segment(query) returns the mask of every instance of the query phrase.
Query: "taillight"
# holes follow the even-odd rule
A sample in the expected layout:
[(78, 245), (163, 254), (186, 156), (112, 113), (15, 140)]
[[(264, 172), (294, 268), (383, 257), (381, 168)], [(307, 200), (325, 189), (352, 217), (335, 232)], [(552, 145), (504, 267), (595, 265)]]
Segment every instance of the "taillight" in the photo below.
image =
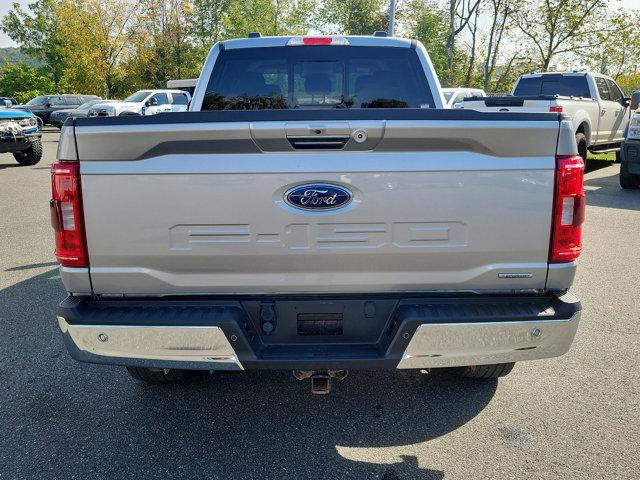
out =
[(562, 113), (563, 111), (563, 106), (561, 105), (553, 105), (549, 107), (549, 112), (554, 113)]
[(88, 267), (88, 258), (84, 233), (79, 168), (79, 163), (63, 162), (55, 162), (51, 168), (52, 190), (52, 198), (50, 202), (51, 222), (55, 232), (55, 241), (56, 245), (55, 254), (60, 265), (72, 267)]
[(582, 251), (582, 226), (585, 216), (586, 201), (583, 187), (584, 169), (585, 165), (583, 159), (579, 156), (570, 156), (558, 155), (556, 159), (556, 170), (554, 195), (553, 218), (549, 262), (554, 263), (563, 263), (570, 262), (578, 258)]

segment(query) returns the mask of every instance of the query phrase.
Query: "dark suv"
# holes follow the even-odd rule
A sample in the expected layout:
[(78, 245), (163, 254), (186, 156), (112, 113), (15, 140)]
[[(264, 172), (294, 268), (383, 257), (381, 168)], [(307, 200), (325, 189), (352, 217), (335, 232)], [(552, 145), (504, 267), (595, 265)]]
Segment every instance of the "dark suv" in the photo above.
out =
[(50, 123), (50, 116), (53, 111), (63, 109), (73, 109), (90, 100), (99, 100), (100, 97), (93, 95), (74, 95), (64, 94), (62, 95), (41, 95), (34, 98), (24, 105), (18, 106), (27, 108), (37, 116), (40, 117), (45, 124)]

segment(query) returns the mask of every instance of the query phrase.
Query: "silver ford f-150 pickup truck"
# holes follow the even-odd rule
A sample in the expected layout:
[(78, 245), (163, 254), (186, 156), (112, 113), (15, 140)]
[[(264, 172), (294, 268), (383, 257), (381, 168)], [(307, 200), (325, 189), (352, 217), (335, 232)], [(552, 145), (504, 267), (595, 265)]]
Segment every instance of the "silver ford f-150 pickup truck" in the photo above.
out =
[(292, 369), (297, 378), (311, 378), (315, 393), (328, 393), (331, 377), (341, 378), (352, 368), (446, 369), (459, 375), (482, 378), (503, 376), (516, 362), (563, 355), (571, 345), (580, 318), (580, 302), (569, 290), (581, 250), (581, 225), (584, 217), (583, 162), (577, 154), (571, 120), (554, 113), (490, 113), (444, 109), (439, 83), (424, 47), (418, 42), (395, 38), (337, 36), (249, 38), (216, 43), (205, 62), (188, 113), (68, 120), (62, 129), (57, 162), (52, 168), (53, 195), (51, 210), (62, 280), (70, 295), (58, 306), (58, 322), (71, 355), (79, 361), (126, 366), (133, 377), (154, 383), (181, 378), (190, 370)]

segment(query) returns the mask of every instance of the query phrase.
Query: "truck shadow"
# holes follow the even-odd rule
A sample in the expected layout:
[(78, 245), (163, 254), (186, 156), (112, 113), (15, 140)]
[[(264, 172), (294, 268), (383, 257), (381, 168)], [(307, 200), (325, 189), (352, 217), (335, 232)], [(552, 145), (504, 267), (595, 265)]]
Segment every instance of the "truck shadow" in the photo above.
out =
[[(276, 371), (203, 374), (180, 384), (150, 386), (132, 381), (122, 367), (108, 367), (75, 363), (66, 353), (54, 318), (55, 306), (64, 294), (56, 268), (0, 290), (0, 320), (4, 328), (0, 341), (0, 375), (3, 387), (0, 392), (0, 451), (9, 452), (2, 469), (8, 478), (19, 478), (27, 471), (32, 478), (47, 478), (52, 470), (88, 478), (209, 478), (232, 479), (370, 478), (423, 480), (444, 478), (444, 472), (428, 465), (429, 449), (438, 449), (438, 443), (418, 445), (456, 430), (479, 414), (491, 400), (497, 388), (497, 381), (477, 382), (449, 377), (441, 373), (422, 373), (418, 371), (354, 371), (343, 381), (335, 384), (331, 396), (314, 396), (309, 393), (309, 383), (294, 380), (290, 372)], [(16, 266), (9, 271), (23, 272)]]
[(619, 167), (611, 168), (614, 173), (607, 176), (603, 176), (594, 178), (586, 178), (584, 182), (587, 201), (587, 205), (592, 206), (630, 210), (640, 210), (640, 190), (625, 190), (620, 187), (619, 180)]

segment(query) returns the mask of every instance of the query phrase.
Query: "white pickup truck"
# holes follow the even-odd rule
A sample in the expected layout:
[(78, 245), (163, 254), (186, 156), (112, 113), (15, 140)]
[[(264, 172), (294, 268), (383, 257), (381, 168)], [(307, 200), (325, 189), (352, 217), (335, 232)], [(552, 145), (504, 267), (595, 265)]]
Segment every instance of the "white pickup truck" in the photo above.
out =
[(181, 90), (140, 90), (131, 95), (121, 102), (113, 103), (98, 103), (92, 106), (88, 113), (89, 117), (117, 116), (140, 115), (154, 115), (159, 113), (172, 112), (183, 112), (187, 111), (191, 97), (188, 92)]
[(549, 72), (522, 75), (515, 84), (511, 96), (463, 99), (463, 108), (481, 111), (510, 112), (550, 112), (563, 113), (571, 117), (579, 154), (586, 161), (588, 151), (595, 153), (615, 152), (618, 160), (621, 144), (624, 138), (629, 121), (629, 100), (612, 78), (602, 75), (583, 72), (565, 72), (559, 73)]
[(515, 362), (560, 356), (570, 348), (580, 318), (580, 301), (569, 291), (581, 250), (581, 225), (584, 217), (583, 162), (577, 153), (571, 121), (559, 113), (491, 113), (444, 109), (439, 81), (421, 43), (397, 38), (334, 36), (248, 38), (217, 43), (207, 57), (188, 113), (76, 119), (62, 128), (57, 161), (52, 168), (53, 196), (51, 206), (61, 278), (69, 295), (60, 305), (56, 316), (70, 354), (79, 361), (125, 366), (134, 378), (154, 383), (183, 378), (191, 370), (291, 369), (297, 378), (310, 378), (314, 393), (328, 393), (331, 378), (341, 378), (352, 368), (420, 369), (441, 368), (466, 377), (497, 378), (510, 372)]

